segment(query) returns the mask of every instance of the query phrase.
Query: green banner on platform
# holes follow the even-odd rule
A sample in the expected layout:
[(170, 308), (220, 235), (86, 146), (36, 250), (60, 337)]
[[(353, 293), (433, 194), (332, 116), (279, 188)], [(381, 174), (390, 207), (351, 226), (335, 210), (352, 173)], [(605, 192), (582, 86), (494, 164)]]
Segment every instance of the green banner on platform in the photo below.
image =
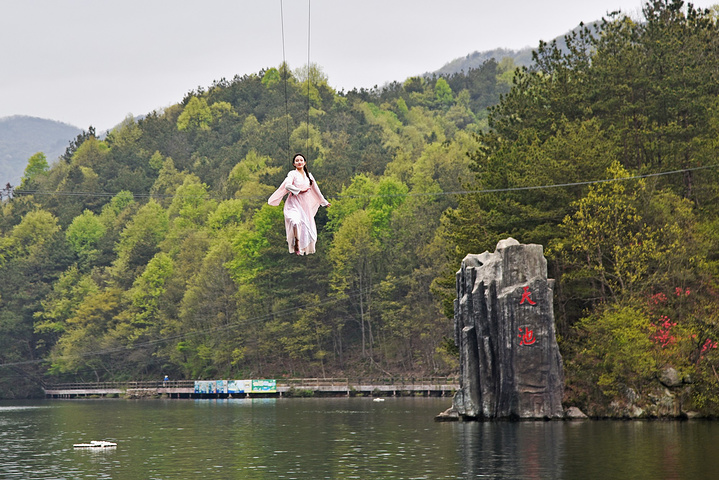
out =
[(251, 393), (276, 393), (277, 389), (276, 380), (269, 380), (252, 380), (252, 388)]

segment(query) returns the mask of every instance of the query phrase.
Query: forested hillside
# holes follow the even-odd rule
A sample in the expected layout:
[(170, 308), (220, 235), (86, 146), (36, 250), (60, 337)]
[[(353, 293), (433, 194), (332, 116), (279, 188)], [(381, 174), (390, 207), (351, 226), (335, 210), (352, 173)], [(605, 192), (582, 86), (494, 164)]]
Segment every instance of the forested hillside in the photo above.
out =
[[(0, 390), (5, 397), (24, 392), (33, 381), (161, 378), (230, 378), (350, 375), (374, 376), (452, 374), (458, 369), (450, 316), (455, 272), (463, 255), (491, 250), (502, 237), (544, 245), (557, 286), (555, 311), (567, 378), (566, 404), (601, 413), (603, 406), (631, 395), (648, 399), (670, 367), (688, 387), (687, 400), (698, 410), (715, 413), (719, 405), (717, 281), (718, 269), (719, 34), (715, 13), (685, 8), (680, 1), (657, 0), (645, 5), (645, 23), (616, 14), (600, 25), (601, 35), (584, 28), (568, 36), (566, 51), (553, 44), (539, 44), (532, 68), (515, 70), (491, 60), (468, 72), (430, 79), (413, 78), (372, 91), (335, 92), (317, 65), (292, 72), (281, 66), (191, 92), (178, 104), (134, 122), (131, 118), (101, 141), (88, 132), (70, 147), (64, 161), (50, 169), (43, 158), (33, 157), (13, 198), (3, 204), (0, 220)], [(294, 152), (305, 152), (312, 172), (332, 206), (319, 212), (317, 254), (300, 258), (287, 253), (282, 210), (265, 202), (286, 175)]]
[[(88, 131), (72, 144), (61, 163), (50, 168), (42, 155), (33, 156), (12, 199), (2, 204), (0, 258), (3, 281), (0, 287), (0, 357), (3, 364), (21, 363), (0, 370), (6, 395), (16, 377), (45, 376), (48, 380), (150, 378), (195, 378), (452, 373), (457, 363), (446, 347), (452, 329), (428, 287), (446, 268), (445, 247), (437, 233), (444, 210), (456, 206), (456, 196), (434, 194), (459, 190), (469, 171), (469, 155), (478, 145), (474, 134), (487, 127), (487, 109), (510, 89), (511, 71), (501, 71), (493, 61), (465, 74), (429, 80), (418, 77), (374, 91), (335, 92), (317, 66), (292, 73), (282, 66), (214, 85), (188, 94), (182, 102), (135, 122), (130, 118), (101, 141)], [(282, 209), (265, 203), (291, 168), (291, 156), (296, 150), (307, 154), (310, 169), (332, 206), (319, 212), (318, 254), (301, 258), (287, 254)]]

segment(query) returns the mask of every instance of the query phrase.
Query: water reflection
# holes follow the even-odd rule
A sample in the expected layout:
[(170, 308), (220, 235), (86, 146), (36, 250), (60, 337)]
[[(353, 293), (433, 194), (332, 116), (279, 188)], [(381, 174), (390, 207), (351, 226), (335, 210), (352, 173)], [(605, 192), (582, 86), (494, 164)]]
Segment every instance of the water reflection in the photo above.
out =
[(462, 478), (488, 477), (493, 478), (562, 478), (561, 459), (564, 455), (565, 443), (563, 426), (557, 422), (463, 422), (455, 424), (463, 463)]
[(707, 445), (713, 445), (719, 430), (717, 422), (703, 421), (694, 422), (660, 421), (580, 421), (576, 422), (476, 422), (458, 423), (453, 426), (462, 462), (461, 478), (572, 479), (649, 479), (653, 480), (714, 479), (719, 468), (719, 457), (711, 452)]

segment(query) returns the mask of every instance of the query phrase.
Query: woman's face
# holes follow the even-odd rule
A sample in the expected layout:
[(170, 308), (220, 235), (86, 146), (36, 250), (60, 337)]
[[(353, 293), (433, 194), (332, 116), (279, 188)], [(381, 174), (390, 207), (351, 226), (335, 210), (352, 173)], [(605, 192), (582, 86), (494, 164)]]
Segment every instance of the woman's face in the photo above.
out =
[(298, 155), (294, 158), (293, 163), (296, 168), (300, 168), (304, 167), (306, 163), (305, 158), (300, 155)]

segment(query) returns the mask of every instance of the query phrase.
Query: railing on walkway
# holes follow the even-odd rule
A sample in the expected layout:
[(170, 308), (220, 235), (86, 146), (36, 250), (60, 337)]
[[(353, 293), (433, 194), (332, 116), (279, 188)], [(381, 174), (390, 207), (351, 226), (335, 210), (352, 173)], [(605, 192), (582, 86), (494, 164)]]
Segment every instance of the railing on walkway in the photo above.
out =
[[(340, 394), (351, 394), (351, 392), (392, 394), (399, 392), (420, 392), (444, 394), (452, 392), (458, 388), (458, 377), (384, 377), (382, 378), (304, 378), (276, 379), (277, 390), (279, 394), (290, 393), (294, 391), (310, 391), (315, 393)], [(93, 382), (62, 383), (45, 385), (46, 396), (59, 397), (65, 397), (120, 394), (124, 392), (142, 390), (152, 390), (159, 394), (178, 395), (194, 395), (195, 380), (158, 380), (156, 381)]]
[(136, 389), (169, 388), (194, 388), (194, 380), (172, 380), (166, 381), (160, 380), (158, 381), (135, 381), (113, 382), (86, 382), (68, 383), (48, 384), (44, 385), (46, 390), (96, 389), (98, 390), (107, 389)]
[(416, 385), (458, 385), (459, 377), (390, 377), (376, 378), (372, 378), (306, 378), (284, 379), (277, 379), (277, 385), (290, 386), (290, 387), (298, 385), (309, 386), (341, 386), (366, 385), (389, 386)]

